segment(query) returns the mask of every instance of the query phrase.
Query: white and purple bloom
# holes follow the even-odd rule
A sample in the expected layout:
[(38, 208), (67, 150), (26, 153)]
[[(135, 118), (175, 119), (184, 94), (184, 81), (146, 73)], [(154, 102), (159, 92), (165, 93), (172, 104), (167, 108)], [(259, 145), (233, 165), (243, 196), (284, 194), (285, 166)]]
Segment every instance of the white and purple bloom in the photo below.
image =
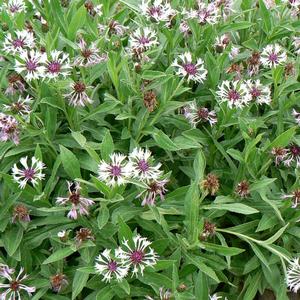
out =
[(298, 112), (294, 109), (293, 108), (292, 114), (295, 119), (296, 123), (300, 126), (300, 113)]
[(122, 281), (123, 278), (127, 276), (128, 270), (128, 266), (124, 265), (116, 252), (113, 256), (110, 249), (105, 249), (96, 259), (95, 269), (97, 273), (103, 276), (102, 280), (106, 282), (110, 282), (112, 279), (116, 279), (118, 281)]
[(21, 293), (22, 290), (26, 292), (31, 298), (32, 294), (33, 293), (34, 293), (36, 289), (35, 287), (25, 285), (23, 282), (24, 281), (28, 278), (28, 274), (23, 274), (25, 268), (21, 267), (19, 272), (17, 276), (15, 277), (13, 276), (15, 272), (15, 270), (14, 269), (10, 269), (7, 265), (0, 265), (0, 277), (4, 279), (8, 280), (8, 283), (0, 283), (0, 289), (5, 289), (0, 295), (0, 299), (6, 300), (22, 300)]
[[(177, 68), (176, 74), (182, 77), (186, 77), (188, 81), (195, 81), (201, 83), (206, 79), (207, 75), (207, 71), (204, 67), (204, 61), (200, 58), (198, 58), (196, 62), (193, 62), (192, 56), (190, 52), (186, 52), (183, 54), (179, 55), (179, 57), (175, 59), (175, 60), (172, 65), (173, 67)], [(178, 60), (179, 58), (180, 62)]]
[(143, 190), (139, 195), (138, 193), (137, 198), (142, 197), (143, 197), (143, 200), (141, 204), (143, 206), (148, 205), (152, 206), (155, 205), (156, 198), (159, 196), (161, 200), (164, 200), (164, 196), (167, 191), (166, 187), (165, 187), (168, 182), (168, 180), (164, 179), (160, 179), (156, 180), (153, 180), (147, 183), (147, 188)]
[(196, 101), (192, 101), (185, 106), (183, 110), (184, 112), (184, 116), (194, 128), (196, 127), (198, 123), (203, 122), (208, 122), (212, 126), (217, 123), (217, 118), (216, 114), (214, 110), (210, 111), (205, 107), (198, 107)]
[(243, 107), (248, 105), (252, 98), (252, 97), (247, 86), (244, 82), (236, 81), (229, 81), (225, 80), (218, 86), (219, 90), (215, 93), (218, 95), (220, 103), (225, 102), (226, 102), (229, 108), (243, 108)]
[(187, 18), (192, 19), (197, 19), (197, 20), (200, 25), (211, 24), (216, 24), (218, 20), (219, 16), (219, 10), (214, 2), (208, 3), (209, 4), (199, 1), (198, 2), (198, 6), (197, 10), (185, 11), (183, 13)]
[(20, 31), (19, 30), (15, 31), (14, 36), (10, 33), (9, 32), (6, 36), (3, 44), (2, 49), (5, 53), (15, 55), (16, 53), (20, 53), (26, 49), (32, 49), (35, 45), (35, 39), (32, 32), (26, 31), (28, 30), (24, 30)]
[(108, 34), (111, 35), (123, 36), (126, 32), (128, 29), (128, 27), (126, 26), (121, 25), (117, 20), (112, 20), (107, 24), (109, 25), (98, 24), (98, 28), (99, 32), (101, 35), (108, 31)]
[(12, 116), (3, 114), (4, 113), (0, 113), (0, 141), (1, 141), (5, 142), (9, 140), (13, 141), (16, 145), (19, 144), (19, 124), (17, 120)]
[(191, 30), (187, 21), (186, 20), (182, 20), (180, 23), (179, 28), (180, 32), (183, 33), (184, 37), (187, 37), (190, 33), (191, 35)]
[(60, 77), (67, 77), (70, 73), (71, 66), (70, 65), (69, 55), (61, 51), (60, 51), (55, 50), (51, 51), (49, 56), (45, 64), (46, 65), (45, 76), (46, 77), (50, 79), (56, 79)]
[(286, 52), (284, 50), (279, 44), (276, 44), (272, 45), (268, 45), (262, 50), (260, 58), (261, 62), (262, 65), (267, 68), (273, 68), (277, 66), (286, 62), (287, 58)]
[(88, 46), (85, 40), (81, 38), (78, 45), (80, 51), (80, 55), (77, 56), (74, 61), (74, 66), (88, 67), (93, 66), (107, 60), (107, 55), (105, 54), (100, 55), (99, 49), (98, 48), (95, 42), (93, 42), (89, 45)]
[(300, 6), (300, 0), (283, 0), (283, 2), (289, 5), (293, 8), (296, 8)]
[(2, 5), (3, 5), (2, 10), (6, 11), (7, 12), (11, 15), (14, 16), (14, 15), (22, 12), (26, 12), (26, 8), (25, 1), (23, 0), (7, 0), (7, 3), (4, 2)]
[(289, 262), (289, 266), (287, 270), (286, 278), (286, 282), (288, 287), (292, 292), (297, 293), (300, 288), (300, 267), (299, 258), (295, 258)]
[(142, 15), (146, 16), (147, 18), (156, 22), (160, 22), (160, 21), (164, 22), (168, 22), (171, 16), (172, 16), (177, 13), (175, 11), (167, 1), (163, 0), (153, 0), (155, 1), (149, 0), (143, 0), (141, 5), (140, 6), (141, 11)]
[(138, 235), (133, 238), (133, 243), (129, 243), (129, 240), (124, 240), (121, 245), (116, 251), (116, 256), (122, 260), (122, 264), (127, 267), (132, 269), (132, 276), (140, 274), (143, 275), (144, 269), (147, 267), (152, 267), (157, 264), (158, 256), (154, 250), (150, 247), (151, 243), (147, 238)]
[(254, 81), (250, 80), (247, 81), (248, 88), (253, 101), (260, 105), (263, 104), (271, 105), (270, 104), (272, 100), (271, 97), (271, 91), (269, 87), (262, 84), (259, 79), (258, 79)]
[(94, 204), (94, 201), (90, 199), (83, 197), (80, 193), (80, 184), (76, 182), (67, 182), (68, 185), (69, 195), (68, 197), (57, 197), (56, 202), (59, 205), (64, 205), (71, 204), (71, 209), (68, 214), (67, 216), (72, 219), (77, 219), (79, 214), (80, 215), (89, 215), (89, 207)]
[(160, 162), (154, 166), (153, 164), (153, 160), (151, 156), (151, 152), (147, 149), (138, 148), (134, 148), (132, 152), (129, 155), (129, 161), (131, 164), (133, 177), (142, 181), (149, 181), (158, 179), (162, 174), (163, 173), (159, 169), (161, 166)]
[(20, 57), (20, 61), (16, 59), (15, 64), (15, 68), (16, 72), (25, 74), (25, 78), (29, 81), (35, 79), (44, 78), (45, 71), (46, 69), (44, 65), (47, 59), (47, 57), (46, 53), (41, 53), (35, 50), (31, 50), (29, 51), (25, 51), (21, 52)]
[(300, 189), (297, 189), (295, 190), (289, 194), (286, 194), (282, 196), (282, 199), (291, 199), (293, 204), (292, 205), (291, 207), (293, 208), (297, 208), (298, 204), (299, 206), (300, 200)]
[(300, 55), (300, 37), (298, 36), (293, 38), (293, 44), (292, 42), (294, 49), (295, 53), (298, 55)]
[(110, 155), (110, 162), (108, 163), (103, 160), (101, 160), (101, 161), (98, 168), (98, 178), (103, 181), (107, 183), (106, 184), (110, 186), (121, 185), (127, 182), (125, 180), (132, 176), (132, 173), (133, 169), (130, 163), (126, 160), (126, 156), (119, 153), (114, 153)]
[(218, 53), (222, 53), (227, 46), (229, 45), (230, 41), (230, 36), (228, 34), (224, 34), (221, 36), (216, 37), (214, 45), (216, 50)]
[(83, 82), (79, 81), (72, 83), (70, 87), (71, 91), (67, 94), (63, 95), (69, 100), (70, 105), (77, 107), (77, 106), (81, 106), (83, 107), (89, 104), (93, 103), (92, 98), (91, 100), (87, 93), (88, 92), (86, 92), (88, 88)]
[(296, 164), (296, 167), (299, 168), (300, 166), (300, 148), (298, 145), (294, 144), (291, 144), (286, 150), (286, 154), (283, 161), (284, 165), (290, 167), (293, 162), (297, 163)]
[(27, 156), (21, 158), (20, 161), (22, 168), (18, 168), (17, 164), (14, 164), (13, 168), (12, 169), (12, 174), (14, 181), (18, 183), (20, 188), (24, 189), (27, 183), (29, 182), (34, 186), (38, 184), (38, 181), (43, 180), (45, 176), (42, 172), (45, 167), (44, 163), (39, 160), (33, 156), (31, 159), (31, 165), (29, 166), (27, 162), (28, 158)]
[(156, 33), (155, 31), (148, 27), (144, 27), (146, 28), (139, 28), (129, 36), (129, 44), (131, 49), (139, 49), (143, 51), (145, 51), (159, 44), (157, 40)]
[(29, 115), (31, 111), (31, 107), (30, 106), (33, 100), (28, 94), (25, 99), (21, 96), (19, 96), (18, 100), (14, 102), (9, 105), (4, 104), (3, 106), (3, 110), (8, 111), (14, 114), (18, 114), (22, 116)]

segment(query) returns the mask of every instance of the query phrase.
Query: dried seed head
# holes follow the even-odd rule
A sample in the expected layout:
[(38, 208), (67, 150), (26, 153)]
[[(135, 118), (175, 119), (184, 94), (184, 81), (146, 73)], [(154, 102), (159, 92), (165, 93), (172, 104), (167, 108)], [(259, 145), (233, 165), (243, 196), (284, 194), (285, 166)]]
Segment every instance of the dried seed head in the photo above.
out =
[(50, 279), (51, 286), (53, 291), (56, 293), (60, 292), (62, 289), (68, 285), (68, 281), (66, 275), (62, 274), (63, 273), (58, 273), (58, 274), (51, 276)]
[(149, 112), (153, 112), (157, 105), (157, 100), (155, 92), (153, 90), (149, 90), (144, 93), (144, 104), (146, 108), (147, 108)]
[(273, 154), (275, 158), (275, 162), (276, 166), (279, 165), (280, 162), (285, 158), (287, 154), (287, 150), (286, 148), (278, 147), (274, 147), (271, 152), (272, 156)]
[(7, 31), (9, 28), (8, 24), (5, 22), (3, 22), (1, 26), (2, 26), (2, 30), (5, 31)]
[(199, 240), (206, 240), (210, 237), (214, 236), (216, 231), (216, 227), (214, 223), (210, 223), (210, 222), (206, 220), (204, 223), (203, 229), (202, 233), (201, 233), (199, 238), (201, 239)]
[(12, 221), (13, 223), (17, 220), (24, 222), (29, 222), (30, 220), (29, 212), (27, 208), (27, 207), (22, 204), (18, 204), (14, 207), (13, 212), (13, 216)]
[(70, 0), (61, 0), (61, 6), (64, 7), (68, 7), (70, 2)]
[(214, 195), (215, 195), (217, 191), (218, 191), (220, 186), (218, 177), (215, 175), (211, 173), (209, 174), (208, 174), (206, 178), (203, 180), (201, 184), (203, 189), (209, 193), (209, 194)]
[(239, 183), (238, 184), (236, 187), (235, 191), (240, 197), (244, 198), (249, 196), (250, 194), (249, 184), (247, 180), (244, 180)]
[(76, 236), (75, 239), (78, 245), (79, 243), (79, 245), (83, 242), (89, 240), (93, 240), (95, 239), (93, 235), (91, 230), (87, 228), (81, 228), (80, 230), (76, 232)]
[(293, 63), (287, 63), (285, 67), (285, 75), (286, 77), (290, 76), (294, 76), (295, 74), (295, 68)]

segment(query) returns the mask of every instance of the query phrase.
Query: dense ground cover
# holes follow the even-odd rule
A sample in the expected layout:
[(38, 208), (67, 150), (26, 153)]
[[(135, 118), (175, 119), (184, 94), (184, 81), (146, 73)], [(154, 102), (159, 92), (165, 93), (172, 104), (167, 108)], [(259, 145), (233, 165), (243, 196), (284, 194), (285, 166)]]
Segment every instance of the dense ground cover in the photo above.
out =
[(298, 261), (300, 241), (298, 204), (300, 200), (299, 171), (300, 164), (299, 109), (300, 0), (258, 1), (130, 0), (60, 0), (0, 0), (0, 110), (0, 299), (66, 300), (71, 299), (181, 299), (214, 300), (255, 299), (265, 293), (267, 299), (287, 299), (300, 288), (300, 265)]

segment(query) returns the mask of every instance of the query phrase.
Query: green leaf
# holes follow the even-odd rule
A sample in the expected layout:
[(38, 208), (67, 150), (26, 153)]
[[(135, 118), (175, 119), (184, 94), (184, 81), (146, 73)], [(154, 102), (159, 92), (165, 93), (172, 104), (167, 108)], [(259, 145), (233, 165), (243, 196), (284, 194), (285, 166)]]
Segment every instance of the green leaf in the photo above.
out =
[(256, 209), (251, 207), (244, 204), (238, 203), (232, 203), (228, 204), (224, 203), (217, 203), (219, 204), (214, 204), (202, 206), (203, 209), (214, 210), (227, 210), (233, 212), (247, 215), (254, 214), (260, 212)]
[(106, 160), (104, 161), (109, 161), (110, 158), (109, 157), (114, 151), (114, 145), (113, 140), (109, 131), (110, 130), (107, 130), (105, 135), (102, 141), (101, 146), (101, 153), (102, 159)]
[(68, 175), (71, 179), (80, 178), (81, 178), (80, 165), (80, 164), (77, 158), (71, 151), (64, 147), (65, 146), (60, 145), (60, 148), (61, 158), (64, 169)]
[(239, 254), (245, 251), (245, 249), (238, 248), (234, 247), (228, 247), (220, 245), (204, 242), (203, 243), (204, 245), (206, 250), (211, 251), (213, 251), (219, 254), (226, 256), (234, 256)]
[(42, 264), (47, 264), (55, 262), (69, 256), (73, 253), (75, 252), (75, 251), (68, 247), (67, 248), (63, 248), (56, 251), (47, 258)]
[(157, 145), (163, 149), (169, 151), (175, 151), (179, 150), (178, 148), (170, 138), (164, 133), (160, 130), (154, 130), (156, 131), (152, 133), (152, 135)]
[(5, 231), (2, 238), (4, 247), (7, 252), (9, 256), (13, 256), (16, 251), (18, 248), (22, 240), (23, 236), (23, 228), (14, 225), (11, 229)]
[(109, 219), (109, 211), (106, 205), (104, 204), (102, 204), (100, 209), (99, 212), (97, 219), (98, 228), (101, 230), (107, 223)]
[(217, 283), (221, 282), (220, 281), (216, 274), (214, 270), (202, 262), (200, 258), (192, 254), (190, 254), (186, 253), (185, 256), (188, 262), (196, 266), (201, 271), (211, 278)]
[(195, 175), (195, 180), (198, 184), (199, 183), (203, 180), (206, 164), (206, 159), (204, 154), (202, 150), (198, 150), (198, 151), (195, 158), (193, 166), (194, 167)]
[(284, 147), (288, 145), (291, 141), (295, 134), (297, 127), (295, 126), (296, 127), (292, 127), (281, 134), (272, 142), (264, 148), (264, 151), (267, 151), (272, 148), (277, 147)]
[(79, 28), (83, 27), (84, 24), (86, 19), (86, 14), (87, 14), (86, 10), (84, 6), (81, 6), (74, 15), (69, 25), (68, 30), (68, 38), (73, 41), (75, 40), (77, 32)]
[(87, 281), (89, 277), (89, 274), (84, 272), (82, 272), (78, 270), (76, 270), (75, 275), (73, 279), (72, 290), (72, 300), (75, 299), (86, 285)]

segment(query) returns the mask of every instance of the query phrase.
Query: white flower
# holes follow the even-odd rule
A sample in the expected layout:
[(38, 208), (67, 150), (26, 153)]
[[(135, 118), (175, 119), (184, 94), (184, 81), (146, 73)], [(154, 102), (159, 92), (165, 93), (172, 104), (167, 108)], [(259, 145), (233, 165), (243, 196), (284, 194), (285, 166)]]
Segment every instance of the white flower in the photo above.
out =
[(149, 0), (143, 0), (141, 5), (140, 6), (141, 11), (142, 15), (146, 16), (148, 19), (153, 20), (156, 22), (160, 22), (160, 21), (164, 22), (168, 22), (170, 17), (176, 13), (172, 8), (170, 4), (164, 0), (153, 0), (155, 1)]
[(61, 230), (63, 231), (59, 231), (57, 234), (57, 237), (61, 238), (65, 238), (65, 237), (67, 234), (66, 230)]
[(81, 215), (89, 215), (89, 206), (93, 205), (95, 203), (92, 200), (81, 196), (80, 191), (80, 184), (76, 182), (67, 182), (68, 184), (69, 196), (67, 197), (57, 197), (56, 202), (59, 205), (65, 205), (69, 203), (71, 204), (71, 209), (68, 214), (67, 216), (72, 219), (76, 219), (78, 218), (78, 214)]
[(25, 99), (21, 96), (19, 96), (19, 99), (9, 105), (4, 104), (3, 106), (3, 110), (12, 112), (13, 113), (18, 114), (22, 116), (30, 114), (31, 110), (30, 104), (31, 104), (33, 100), (28, 94)]
[(291, 199), (293, 204), (292, 205), (291, 207), (293, 208), (297, 208), (298, 204), (299, 206), (300, 200), (300, 189), (297, 189), (295, 190), (289, 194), (286, 194), (282, 196), (282, 199)]
[(229, 54), (229, 59), (232, 60), (240, 53), (240, 49), (238, 47), (234, 46), (232, 46), (230, 51)]
[(299, 55), (300, 55), (300, 37), (293, 37), (293, 43), (292, 43), (294, 47), (295, 51), (296, 54)]
[(81, 38), (78, 45), (80, 51), (80, 55), (77, 56), (74, 61), (74, 66), (89, 67), (100, 63), (107, 60), (107, 55), (100, 55), (99, 49), (98, 48), (95, 42), (93, 42), (88, 46), (84, 39)]
[(0, 113), (0, 141), (7, 142), (5, 141), (12, 140), (16, 145), (19, 144), (19, 124), (17, 120), (12, 116), (3, 114), (4, 113)]
[(283, 0), (283, 2), (289, 5), (293, 8), (298, 8), (296, 7), (300, 6), (300, 0)]
[(71, 92), (67, 94), (63, 95), (69, 100), (70, 105), (75, 106), (85, 106), (85, 105), (93, 103), (92, 99), (90, 99), (86, 92), (86, 91), (88, 87), (82, 82), (78, 81), (73, 83), (72, 83), (70, 87), (71, 88)]
[(126, 278), (128, 271), (128, 266), (123, 265), (117, 253), (114, 255), (111, 254), (111, 250), (110, 249), (106, 249), (96, 258), (96, 262), (95, 266), (96, 272), (102, 275), (103, 277), (102, 281), (110, 282), (114, 277), (117, 281), (121, 281), (125, 276)]
[(138, 28), (135, 32), (130, 35), (129, 40), (129, 44), (131, 48), (136, 49), (140, 49), (144, 51), (149, 49), (154, 46), (159, 44), (157, 40), (156, 33), (156, 32), (147, 27), (143, 28)]
[(142, 181), (146, 180), (144, 181), (154, 180), (158, 178), (162, 175), (162, 171), (158, 170), (161, 166), (160, 162), (157, 165), (153, 166), (151, 155), (151, 153), (147, 148), (146, 150), (139, 148), (134, 148), (132, 152), (129, 155), (129, 161), (131, 164), (133, 175), (136, 178)]
[(211, 297), (209, 294), (209, 298), (211, 298), (208, 300), (218, 300), (222, 298), (221, 296), (217, 296), (217, 294), (213, 294)]
[(154, 250), (150, 247), (151, 243), (147, 238), (142, 237), (138, 235), (133, 238), (133, 243), (131, 246), (127, 239), (123, 241), (121, 246), (116, 250), (116, 254), (122, 261), (123, 265), (129, 267), (127, 268), (132, 268), (132, 275), (138, 275), (138, 273), (143, 274), (145, 267), (153, 267), (157, 263), (158, 257)]
[[(183, 77), (186, 77), (188, 81), (192, 80), (201, 83), (205, 80), (207, 75), (207, 71), (204, 67), (204, 63), (202, 59), (200, 58), (197, 59), (196, 63), (193, 63), (192, 56), (190, 52), (184, 52), (186, 53), (180, 55), (175, 60), (172, 65), (173, 66), (177, 68), (176, 74)], [(178, 60), (179, 57), (180, 62)]]
[(286, 152), (283, 161), (284, 165), (290, 167), (293, 162), (295, 162), (297, 168), (299, 168), (300, 166), (300, 148), (298, 145), (294, 144), (293, 144), (286, 148)]
[(183, 34), (186, 38), (191, 32), (191, 30), (189, 26), (187, 21), (186, 20), (182, 20), (180, 23), (179, 28), (180, 32), (183, 33)]
[(192, 19), (197, 19), (198, 23), (201, 25), (209, 24), (213, 24), (217, 23), (219, 16), (219, 11), (215, 4), (215, 3), (212, 2), (207, 4), (203, 2), (198, 1), (198, 9), (196, 10), (187, 11), (183, 10), (183, 13), (187, 18)]
[(300, 269), (299, 258), (294, 258), (294, 259), (290, 261), (289, 266), (287, 272), (286, 279), (287, 285), (290, 290), (295, 293), (297, 293), (300, 288)]
[(20, 159), (20, 162), (23, 167), (22, 169), (19, 169), (15, 163), (12, 169), (12, 174), (14, 179), (18, 184), (19, 182), (19, 186), (22, 190), (26, 186), (27, 182), (30, 182), (34, 186), (38, 184), (38, 180), (43, 180), (45, 176), (46, 175), (42, 173), (42, 171), (45, 167), (44, 163), (43, 163), (39, 160), (33, 156), (31, 159), (31, 164), (32, 165), (28, 166), (27, 161), (27, 156)]
[(273, 68), (277, 66), (286, 62), (287, 58), (286, 52), (284, 50), (280, 45), (276, 44), (272, 45), (267, 45), (262, 51), (260, 59), (263, 66), (267, 68)]
[(271, 101), (272, 101), (271, 96), (271, 91), (269, 87), (262, 84), (261, 83), (259, 79), (258, 79), (254, 81), (248, 80), (247, 83), (249, 91), (252, 97), (252, 100), (256, 102), (258, 104), (265, 104), (270, 105)]
[(216, 49), (217, 52), (219, 53), (223, 52), (226, 47), (227, 47), (230, 42), (230, 36), (227, 34), (223, 34), (223, 35), (219, 37), (220, 36), (216, 37), (214, 45)]
[(44, 63), (45, 63), (47, 58), (46, 53), (42, 53), (38, 52), (35, 50), (31, 50), (29, 51), (23, 51), (20, 55), (20, 57), (21, 61), (20, 61), (16, 59), (15, 64), (15, 68), (16, 72), (21, 73), (25, 73), (25, 78), (29, 81), (35, 79), (42, 78), (44, 77), (45, 69)]
[(27, 286), (22, 282), (28, 278), (27, 274), (22, 275), (23, 271), (24, 273), (24, 268), (20, 268), (20, 270), (16, 278), (15, 279), (12, 275), (15, 273), (15, 269), (11, 269), (7, 266), (6, 265), (2, 265), (1, 267), (0, 265), (0, 277), (9, 281), (8, 283), (0, 283), (0, 289), (6, 289), (3, 293), (1, 290), (0, 299), (3, 300), (22, 300), (21, 296), (21, 292), (22, 290), (26, 292), (31, 298), (33, 291), (34, 293), (36, 289), (35, 287)]
[(298, 112), (294, 109), (292, 110), (292, 114), (295, 119), (296, 123), (300, 126), (300, 113)]
[(111, 20), (108, 25), (98, 24), (98, 29), (100, 34), (103, 35), (108, 29), (108, 34), (110, 35), (114, 34), (118, 36), (123, 36), (128, 29), (128, 27), (126, 26), (121, 25), (118, 21), (114, 20)]
[(51, 51), (49, 56), (47, 59), (46, 64), (45, 77), (49, 78), (50, 79), (56, 79), (61, 76), (63, 77), (67, 77), (70, 73), (71, 66), (70, 65), (69, 55), (60, 51), (54, 50), (52, 51)]
[(23, 0), (8, 0), (6, 4), (5, 2), (1, 5), (3, 5), (2, 10), (7, 12), (11, 15), (13, 16), (18, 13), (25, 12), (26, 12), (26, 8), (25, 1)]
[(104, 181), (110, 186), (121, 185), (125, 183), (127, 178), (131, 177), (132, 173), (132, 168), (131, 164), (126, 161), (126, 156), (119, 153), (114, 153), (110, 155), (110, 163), (106, 163), (103, 159), (100, 163), (98, 169), (98, 178), (103, 181)]
[(21, 30), (23, 31), (16, 30), (14, 36), (10, 33), (7, 34), (4, 41), (2, 49), (5, 53), (14, 55), (17, 53), (21, 53), (25, 48), (30, 49), (34, 48), (35, 45), (33, 33), (26, 30)]
[(275, 0), (263, 0), (264, 3), (267, 9), (271, 9), (276, 7), (276, 3)]
[(163, 199), (164, 201), (164, 196), (167, 190), (165, 186), (168, 182), (168, 180), (165, 180), (160, 179), (156, 180), (153, 180), (147, 183), (147, 188), (144, 189), (141, 193), (137, 195), (137, 199), (138, 198), (143, 196), (142, 206), (148, 205), (152, 206), (155, 205), (155, 201), (158, 195), (162, 201)]
[(217, 124), (217, 119), (215, 111), (209, 111), (207, 108), (203, 107), (198, 107), (196, 101), (193, 101), (189, 103), (184, 107), (184, 114), (185, 118), (189, 121), (192, 126), (195, 127), (200, 122), (209, 122), (212, 127), (216, 122)]
[(228, 107), (232, 109), (233, 108), (242, 108), (247, 105), (251, 100), (252, 98), (248, 88), (246, 84), (242, 82), (238, 81), (229, 81), (225, 80), (227, 81), (223, 81), (221, 85), (218, 86), (219, 90), (215, 93), (218, 95), (220, 103), (225, 102), (227, 102)]

